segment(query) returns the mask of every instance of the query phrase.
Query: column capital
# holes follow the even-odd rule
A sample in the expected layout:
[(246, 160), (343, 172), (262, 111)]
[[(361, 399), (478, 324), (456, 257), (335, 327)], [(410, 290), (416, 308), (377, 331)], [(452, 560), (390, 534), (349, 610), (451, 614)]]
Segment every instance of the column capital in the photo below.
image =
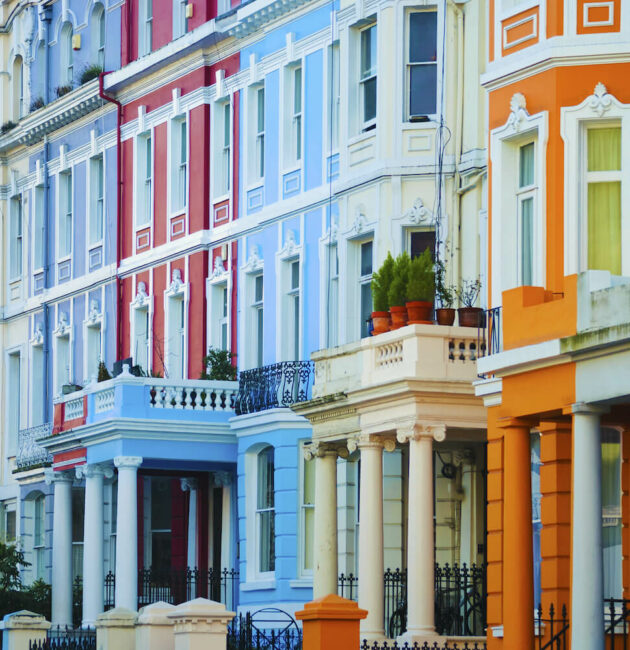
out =
[(354, 435), (348, 438), (347, 445), (349, 451), (354, 452), (357, 448), (360, 449), (383, 449), (386, 451), (391, 452), (395, 450), (396, 442), (393, 436), (385, 436), (372, 433), (362, 432)]
[(143, 463), (143, 458), (138, 456), (118, 456), (114, 458), (114, 464), (117, 468), (121, 469), (136, 469)]
[(571, 415), (579, 414), (586, 415), (600, 415), (608, 413), (610, 409), (608, 407), (591, 404), (584, 402), (576, 402), (564, 408), (563, 413)]
[(185, 492), (188, 491), (192, 492), (198, 490), (198, 482), (197, 478), (191, 477), (180, 478), (181, 489)]
[(343, 443), (313, 441), (304, 445), (303, 453), (306, 460), (310, 460), (316, 457), (323, 457), (329, 455), (333, 455), (336, 457), (347, 458), (349, 454), (347, 446), (344, 446)]
[(215, 487), (223, 487), (230, 486), (232, 481), (232, 476), (229, 472), (225, 471), (215, 471), (213, 474), (213, 482)]
[(101, 476), (108, 479), (113, 477), (113, 468), (106, 465), (92, 464), (88, 465), (86, 464), (75, 467), (76, 479), (87, 478), (91, 478)]
[(49, 485), (53, 483), (72, 483), (74, 480), (74, 474), (70, 471), (56, 471), (51, 468), (47, 468), (44, 473), (45, 481), (46, 484)]
[(396, 436), (398, 442), (405, 443), (412, 440), (416, 441), (424, 438), (428, 438), (441, 443), (446, 437), (446, 424), (427, 424), (413, 420), (402, 423), (398, 426)]

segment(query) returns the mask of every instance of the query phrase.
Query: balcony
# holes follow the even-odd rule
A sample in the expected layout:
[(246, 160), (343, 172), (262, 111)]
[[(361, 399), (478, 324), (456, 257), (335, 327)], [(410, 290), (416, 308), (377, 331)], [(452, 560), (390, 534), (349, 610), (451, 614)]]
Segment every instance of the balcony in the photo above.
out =
[(18, 430), (18, 451), (16, 459), (16, 471), (20, 472), (41, 467), (50, 466), (52, 459), (48, 451), (38, 443), (52, 434), (52, 424), (51, 422), (25, 429)]

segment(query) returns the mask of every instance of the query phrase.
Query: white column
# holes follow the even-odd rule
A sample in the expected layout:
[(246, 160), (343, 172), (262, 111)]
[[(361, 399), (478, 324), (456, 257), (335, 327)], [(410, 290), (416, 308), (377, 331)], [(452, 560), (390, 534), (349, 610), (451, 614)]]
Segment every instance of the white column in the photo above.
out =
[(571, 643), (572, 650), (604, 650), (602, 524), (601, 463), (600, 411), (585, 404), (576, 404), (572, 406), (573, 418), (573, 477), (572, 550)]
[(419, 645), (436, 638), (434, 611), (435, 596), (434, 573), (435, 552), (434, 541), (433, 443), (434, 439), (443, 440), (445, 436), (444, 426), (430, 426), (426, 427), (414, 424), (398, 430), (398, 442), (409, 442), (408, 505), (407, 580), (407, 600), (408, 606), (407, 629), (401, 640), (408, 642), (410, 646), (417, 641)]
[(355, 439), (349, 441), (349, 447), (352, 452), (358, 446), (361, 457), (358, 562), (358, 588), (359, 606), (368, 611), (368, 615), (361, 623), (361, 637), (369, 640), (385, 638), (384, 623), (384, 546), (383, 523), (383, 449), (385, 441), (375, 436), (360, 433)]
[(193, 478), (182, 478), (181, 483), (182, 490), (189, 492), (188, 524), (187, 541), (187, 566), (192, 569), (198, 567), (197, 554), (197, 479)]
[(130, 457), (122, 456), (114, 458), (114, 463), (118, 470), (118, 500), (116, 546), (115, 605), (133, 611), (137, 610), (137, 583), (138, 579), (137, 548), (137, 470), (142, 462), (142, 457)]
[(308, 449), (304, 451), (307, 461), (314, 456), (315, 460), (314, 546), (313, 598), (318, 598), (331, 594), (336, 594), (338, 581), (337, 504), (337, 479), (336, 475), (337, 457), (337, 450), (322, 447), (312, 450)]
[(77, 467), (77, 476), (85, 476), (85, 503), (84, 526), (83, 567), (83, 602), (82, 623), (84, 627), (96, 625), (97, 616), (104, 610), (104, 578), (103, 574), (104, 560), (103, 481), (106, 471), (111, 475), (111, 469), (106, 469), (96, 465)]
[(73, 477), (67, 472), (52, 472), (51, 480), (54, 484), (53, 538), (52, 587), (52, 625), (72, 626), (72, 489)]

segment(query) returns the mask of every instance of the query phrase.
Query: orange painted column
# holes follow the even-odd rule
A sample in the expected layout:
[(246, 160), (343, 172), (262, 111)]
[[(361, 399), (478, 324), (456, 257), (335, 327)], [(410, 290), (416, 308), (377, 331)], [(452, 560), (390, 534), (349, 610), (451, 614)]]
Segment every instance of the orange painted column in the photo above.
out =
[(359, 608), (357, 603), (333, 594), (331, 594), (305, 604), (304, 610), (295, 613), (295, 617), (303, 622), (303, 650), (358, 650), (360, 643), (360, 620), (366, 618), (368, 611)]
[(507, 419), (499, 422), (499, 426), (504, 429), (504, 491), (503, 574), (503, 647), (507, 650), (533, 650), (534, 639), (533, 547), (531, 484), (530, 423), (517, 419)]
[(570, 612), (570, 561), (571, 539), (571, 462), (572, 451), (571, 422), (543, 422), (538, 428), (541, 434), (541, 479), (540, 483), (542, 496), (541, 511), (541, 546), (542, 566), (541, 573), (542, 605), (544, 616), (548, 614), (550, 605), (553, 604), (556, 612), (560, 613), (564, 604)]

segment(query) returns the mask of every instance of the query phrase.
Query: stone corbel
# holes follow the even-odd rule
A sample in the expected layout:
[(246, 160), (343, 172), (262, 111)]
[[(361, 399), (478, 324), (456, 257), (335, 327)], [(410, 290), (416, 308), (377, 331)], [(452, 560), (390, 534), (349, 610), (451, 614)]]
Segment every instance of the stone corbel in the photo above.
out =
[(397, 429), (396, 437), (399, 443), (405, 443), (411, 440), (419, 440), (423, 438), (429, 438), (438, 442), (444, 441), (446, 437), (446, 424), (425, 424), (414, 421), (402, 424)]
[(307, 461), (317, 457), (322, 457), (326, 454), (334, 454), (340, 458), (346, 459), (349, 455), (348, 448), (341, 443), (329, 443), (314, 441), (304, 446), (304, 457)]

